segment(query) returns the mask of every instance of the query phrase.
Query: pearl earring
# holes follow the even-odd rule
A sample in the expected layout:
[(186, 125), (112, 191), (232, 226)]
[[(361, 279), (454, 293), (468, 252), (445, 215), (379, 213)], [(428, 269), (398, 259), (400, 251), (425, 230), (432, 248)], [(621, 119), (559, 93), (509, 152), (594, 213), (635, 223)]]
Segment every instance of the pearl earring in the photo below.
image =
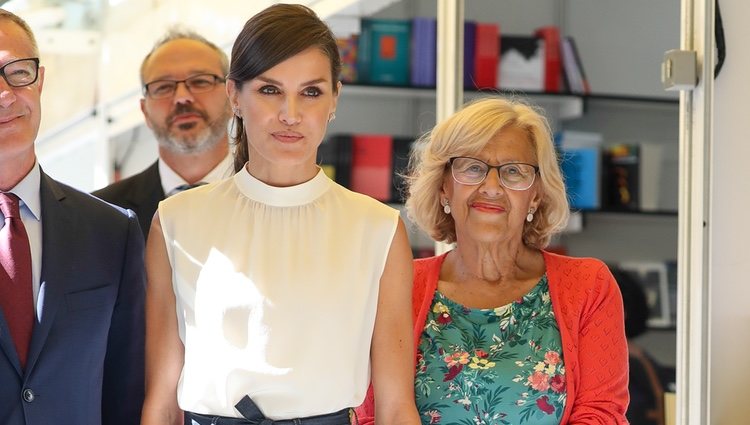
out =
[(532, 222), (534, 218), (534, 209), (532, 208), (533, 209), (529, 209), (529, 211), (526, 217), (526, 221), (528, 222)]
[(451, 209), (447, 200), (445, 200), (445, 202), (443, 205), (443, 210), (445, 214), (449, 214), (451, 213)]

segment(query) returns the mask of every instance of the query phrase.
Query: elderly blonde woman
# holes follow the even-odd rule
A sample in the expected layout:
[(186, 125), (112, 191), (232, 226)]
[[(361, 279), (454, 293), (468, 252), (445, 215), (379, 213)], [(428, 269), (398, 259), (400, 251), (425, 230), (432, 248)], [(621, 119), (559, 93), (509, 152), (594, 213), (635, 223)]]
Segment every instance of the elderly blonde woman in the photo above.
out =
[[(622, 302), (616, 281), (604, 263), (596, 259), (561, 256), (544, 250), (553, 235), (565, 226), (570, 211), (547, 120), (526, 104), (499, 98), (488, 98), (471, 103), (420, 138), (413, 153), (407, 209), (412, 219), (436, 240), (455, 244), (455, 248), (443, 255), (414, 261), (413, 311), (416, 352), (415, 397), (423, 424), (626, 424), (628, 353), (624, 329)], [(359, 411), (366, 420), (371, 412), (369, 400)]]

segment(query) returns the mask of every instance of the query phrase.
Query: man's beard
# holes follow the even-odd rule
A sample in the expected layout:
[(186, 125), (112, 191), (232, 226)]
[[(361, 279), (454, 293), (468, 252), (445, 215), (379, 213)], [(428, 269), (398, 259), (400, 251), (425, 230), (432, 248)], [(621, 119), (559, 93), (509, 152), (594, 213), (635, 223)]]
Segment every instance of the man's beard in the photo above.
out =
[[(225, 108), (215, 121), (209, 121), (209, 118), (205, 112), (198, 110), (189, 105), (182, 104), (177, 106), (173, 112), (166, 118), (167, 125), (163, 126), (159, 125), (153, 125), (152, 129), (160, 147), (177, 154), (196, 154), (206, 152), (214, 147), (225, 138), (230, 114), (229, 109)], [(187, 112), (194, 113), (200, 115), (203, 120), (208, 126), (196, 133), (188, 134), (180, 134), (180, 127), (186, 131), (193, 127), (199, 125), (199, 123), (191, 123), (179, 125), (173, 133), (169, 125), (175, 116)]]

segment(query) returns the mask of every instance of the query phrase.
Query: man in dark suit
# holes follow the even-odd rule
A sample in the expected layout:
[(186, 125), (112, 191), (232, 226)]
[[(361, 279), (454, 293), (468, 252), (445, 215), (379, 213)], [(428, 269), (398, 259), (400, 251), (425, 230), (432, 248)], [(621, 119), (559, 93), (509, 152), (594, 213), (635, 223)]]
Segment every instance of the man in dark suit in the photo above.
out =
[(40, 122), (40, 97), (44, 80), (44, 68), (38, 65), (38, 51), (33, 34), (26, 23), (14, 14), (0, 8), (0, 196), (0, 337), (0, 423), (4, 425), (63, 425), (96, 424), (138, 425), (144, 390), (144, 305), (145, 283), (143, 256), (143, 238), (134, 213), (110, 205), (53, 180), (42, 171), (36, 160), (34, 145)]
[(153, 132), (158, 142), (159, 160), (140, 173), (94, 192), (94, 195), (114, 204), (135, 211), (138, 216), (144, 236), (147, 237), (151, 221), (159, 202), (169, 195), (192, 185), (212, 182), (231, 175), (232, 163), (227, 140), (227, 126), (231, 113), (224, 85), (224, 79), (228, 71), (228, 60), (226, 54), (214, 44), (197, 34), (189, 31), (171, 30), (159, 41), (144, 59), (141, 66), (141, 81), (143, 85), (143, 97), (140, 102), (142, 112), (149, 127)]

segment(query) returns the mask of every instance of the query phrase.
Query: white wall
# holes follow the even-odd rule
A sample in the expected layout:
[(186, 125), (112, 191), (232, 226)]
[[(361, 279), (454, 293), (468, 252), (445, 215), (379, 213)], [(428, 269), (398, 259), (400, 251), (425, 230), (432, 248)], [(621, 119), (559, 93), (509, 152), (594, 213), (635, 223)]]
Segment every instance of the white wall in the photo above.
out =
[[(134, 174), (149, 165), (156, 157), (156, 143), (146, 127), (131, 131), (143, 121), (138, 105), (140, 90), (138, 69), (145, 54), (170, 26), (180, 24), (197, 31), (220, 46), (229, 48), (247, 19), (276, 0), (258, 0), (248, 1), (214, 0), (208, 9), (202, 0), (130, 0), (113, 6), (95, 2), (98, 7), (85, 11), (83, 2), (60, 2), (59, 8), (52, 2), (45, 2), (46, 7), (39, 9), (26, 4), (14, 11), (28, 20), (37, 35), (43, 65), (47, 67), (42, 102), (43, 115), (37, 145), (37, 156), (44, 169), (56, 178), (81, 190), (89, 191), (106, 185), (110, 181), (111, 168), (109, 162), (125, 150), (131, 139), (136, 141), (134, 153), (123, 169), (123, 176)], [(380, 9), (394, 0), (367, 0), (366, 5), (354, 0), (318, 1), (300, 0), (296, 3), (309, 4), (323, 19), (342, 8), (353, 18), (358, 14)], [(70, 12), (76, 11), (88, 16), (85, 30), (80, 28), (81, 23), (71, 24)], [(51, 27), (44, 15), (62, 13), (62, 22)], [(92, 107), (98, 107), (98, 117), (91, 114)]]
[(677, 98), (677, 92), (668, 93), (663, 91), (660, 81), (660, 66), (665, 50), (679, 48), (680, 0), (565, 0), (568, 6), (565, 12), (564, 28), (568, 34), (574, 36), (582, 58), (593, 92), (597, 93), (668, 97)]
[(750, 351), (750, 285), (748, 278), (750, 228), (747, 218), (750, 207), (750, 142), (748, 138), (748, 117), (750, 113), (750, 83), (747, 76), (750, 71), (750, 49), (746, 46), (750, 36), (750, 3), (746, 0), (720, 0), (720, 5), (724, 22), (727, 52), (725, 65), (715, 82), (713, 134), (710, 160), (712, 171), (709, 234), (710, 351), (709, 358), (710, 395), (709, 400), (711, 424), (745, 424), (750, 422), (750, 405), (746, 398), (750, 372), (746, 362)]

